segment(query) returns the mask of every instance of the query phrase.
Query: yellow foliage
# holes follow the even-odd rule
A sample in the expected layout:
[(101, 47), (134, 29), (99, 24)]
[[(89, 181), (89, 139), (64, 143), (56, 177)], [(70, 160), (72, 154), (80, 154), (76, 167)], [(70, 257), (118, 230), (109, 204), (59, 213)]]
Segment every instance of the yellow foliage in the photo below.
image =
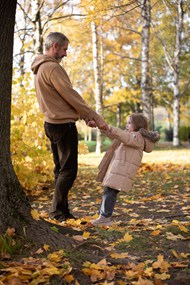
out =
[(164, 261), (164, 259), (163, 254), (162, 256), (161, 254), (157, 256), (157, 261), (153, 263), (152, 267), (155, 269), (160, 269), (160, 272), (167, 272), (171, 266), (167, 261)]

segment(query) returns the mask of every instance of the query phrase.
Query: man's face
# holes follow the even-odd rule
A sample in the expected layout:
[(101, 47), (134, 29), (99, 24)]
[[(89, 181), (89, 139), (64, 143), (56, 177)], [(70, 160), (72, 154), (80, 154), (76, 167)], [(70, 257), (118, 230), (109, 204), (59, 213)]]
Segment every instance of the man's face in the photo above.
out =
[(55, 58), (60, 62), (61, 62), (62, 58), (66, 57), (67, 56), (68, 42), (66, 42), (61, 46), (57, 45), (56, 48)]

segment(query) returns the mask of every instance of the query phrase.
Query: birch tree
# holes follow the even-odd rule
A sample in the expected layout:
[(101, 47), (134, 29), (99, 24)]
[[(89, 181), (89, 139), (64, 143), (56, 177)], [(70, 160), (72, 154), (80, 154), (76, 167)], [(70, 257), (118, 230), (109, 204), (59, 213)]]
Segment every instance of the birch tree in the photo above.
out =
[[(167, 43), (167, 39), (163, 35), (161, 30), (156, 35), (160, 42), (162, 46), (164, 51), (165, 57), (167, 63), (172, 76), (173, 99), (173, 146), (179, 146), (180, 144), (179, 132), (180, 122), (180, 99), (185, 90), (180, 91), (180, 71), (181, 63), (180, 59), (182, 43), (183, 22), (184, 16), (184, 0), (178, 0), (175, 2), (175, 6), (168, 6), (168, 3), (163, 0), (167, 13), (169, 13), (175, 25), (174, 46), (173, 50)], [(173, 14), (173, 7), (177, 10)]]
[(180, 120), (180, 90), (179, 85), (180, 65), (180, 59), (181, 49), (182, 39), (183, 19), (184, 14), (183, 9), (183, 0), (178, 0), (177, 7), (177, 14), (178, 16), (176, 20), (176, 41), (174, 55), (173, 62), (169, 61), (169, 65), (170, 65), (173, 71), (174, 76), (173, 85), (174, 96), (173, 111), (173, 117), (174, 121), (173, 128), (173, 145), (175, 146), (179, 146), (180, 144), (179, 132)]
[(152, 128), (153, 130), (153, 98), (151, 80), (150, 68), (149, 49), (150, 36), (151, 16), (151, 7), (150, 0), (142, 0), (141, 3), (142, 28), (142, 37), (141, 58), (141, 80), (142, 102), (142, 107), (144, 115), (148, 118), (151, 130)]
[[(92, 35), (92, 45), (93, 57), (94, 77), (94, 82), (95, 86), (94, 90), (96, 105), (96, 112), (101, 115), (102, 115), (102, 92), (101, 81), (102, 81), (100, 77), (101, 76), (99, 58), (99, 52), (98, 37), (97, 26), (94, 20), (93, 19), (91, 23)], [(101, 153), (102, 143), (102, 139), (101, 132), (98, 128), (97, 130), (96, 147), (96, 153), (99, 154)]]

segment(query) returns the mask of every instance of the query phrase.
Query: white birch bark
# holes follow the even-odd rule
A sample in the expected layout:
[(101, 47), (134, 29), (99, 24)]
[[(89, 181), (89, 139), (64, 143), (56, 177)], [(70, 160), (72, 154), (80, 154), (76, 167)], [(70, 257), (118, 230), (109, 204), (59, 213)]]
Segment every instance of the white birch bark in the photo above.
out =
[(174, 97), (173, 108), (173, 118), (174, 122), (173, 127), (173, 146), (179, 146), (180, 144), (179, 132), (180, 122), (180, 93), (179, 84), (180, 64), (180, 58), (182, 37), (183, 21), (183, 10), (182, 6), (183, 4), (183, 0), (178, 0), (178, 18), (176, 22), (176, 42), (174, 55), (173, 66), (174, 77), (173, 84)]
[[(180, 61), (181, 45), (182, 41), (183, 19), (183, 13), (184, 15), (183, 8), (184, 0), (178, 0), (177, 3), (177, 11), (176, 26), (175, 45), (175, 49), (173, 55), (173, 56), (169, 53), (164, 40), (160, 38), (161, 43), (162, 43), (165, 54), (165, 57), (167, 62), (170, 69), (173, 74), (173, 93), (174, 97), (173, 102), (173, 146), (179, 146), (180, 144), (179, 130), (180, 124), (180, 98), (184, 91), (180, 92), (179, 84), (180, 66)], [(163, 0), (163, 4), (167, 5), (165, 1)], [(190, 85), (188, 81), (187, 86)]]
[[(102, 95), (101, 80), (99, 62), (98, 41), (97, 28), (95, 22), (92, 20), (91, 24), (92, 36), (93, 61), (94, 75), (94, 82), (95, 86), (94, 90), (96, 105), (96, 112), (101, 115), (102, 115)], [(99, 154), (101, 153), (102, 143), (102, 138), (101, 133), (99, 129), (97, 129), (96, 148), (96, 153)]]
[(151, 9), (150, 0), (143, 0), (141, 1), (142, 29), (142, 38), (141, 59), (141, 84), (142, 98), (142, 102), (143, 114), (148, 118), (149, 122), (150, 128), (153, 129), (153, 120), (152, 91), (150, 74), (149, 59), (149, 46), (150, 36), (151, 14)]

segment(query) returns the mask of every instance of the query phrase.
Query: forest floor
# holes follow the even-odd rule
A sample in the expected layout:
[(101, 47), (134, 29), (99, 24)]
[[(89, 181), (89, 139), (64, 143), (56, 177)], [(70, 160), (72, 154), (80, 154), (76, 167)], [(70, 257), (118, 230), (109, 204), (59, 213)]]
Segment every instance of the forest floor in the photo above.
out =
[[(164, 148), (158, 148), (150, 154), (145, 154), (133, 187), (129, 193), (119, 193), (112, 220), (112, 226), (106, 227), (92, 227), (90, 220), (97, 217), (103, 189), (101, 185), (96, 181), (97, 167), (102, 155), (97, 156), (93, 153), (79, 156), (79, 170), (78, 177), (69, 195), (69, 202), (71, 211), (77, 219), (58, 224), (68, 229), (68, 234), (71, 238), (78, 242), (75, 248), (69, 251), (65, 248), (52, 253), (48, 244), (34, 252), (30, 249), (24, 251), (25, 256), (8, 256), (0, 259), (0, 285), (44, 284), (59, 285), (67, 284), (76, 285), (100, 284), (117, 285), (190, 285), (190, 279), (190, 150), (188, 146), (180, 149)], [(53, 196), (53, 182), (49, 181), (45, 184), (39, 185), (28, 194), (33, 209), (38, 211), (40, 216), (48, 221), (48, 210)], [(56, 230), (57, 222), (53, 221), (52, 230)], [(69, 234), (71, 227), (74, 234)]]

